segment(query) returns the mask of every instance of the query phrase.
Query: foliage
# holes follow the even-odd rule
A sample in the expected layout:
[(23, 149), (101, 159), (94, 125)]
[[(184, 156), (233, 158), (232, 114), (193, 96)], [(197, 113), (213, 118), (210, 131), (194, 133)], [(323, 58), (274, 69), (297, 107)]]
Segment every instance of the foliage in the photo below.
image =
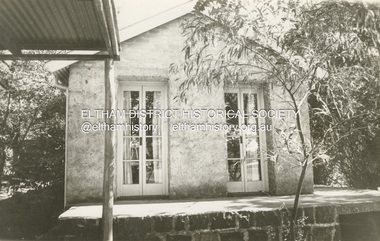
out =
[(181, 90), (186, 90), (192, 85), (209, 87), (214, 84), (224, 83), (231, 84), (258, 81), (268, 80), (283, 70), (281, 64), (285, 64), (286, 51), (282, 52), (281, 48), (277, 44), (279, 39), (283, 39), (286, 32), (292, 25), (295, 17), (285, 2), (277, 4), (270, 1), (253, 2), (229, 1), (222, 2), (214, 1), (202, 1), (197, 5), (194, 17), (182, 24), (183, 34), (187, 37), (183, 51), (185, 52), (185, 61), (179, 65), (171, 65), (172, 72), (177, 72), (179, 68), (183, 69), (187, 77), (181, 85)]
[[(170, 65), (170, 71), (174, 73), (183, 72), (187, 78), (181, 80), (181, 99), (186, 99), (186, 91), (193, 86), (209, 88), (214, 85), (232, 85), (242, 83), (271, 83), (283, 89), (286, 100), (297, 113), (309, 100), (312, 107), (313, 126), (322, 128), (313, 130), (313, 142), (308, 141), (302, 128), (299, 115), (296, 116), (296, 124), (277, 131), (283, 145), (281, 152), (274, 155), (275, 159), (280, 155), (290, 156), (299, 162), (302, 168), (292, 215), (294, 221), (297, 214), (298, 200), (307, 166), (312, 161), (324, 163), (331, 158), (331, 154), (338, 153), (341, 157), (334, 156), (344, 162), (351, 154), (351, 160), (364, 153), (356, 152), (346, 144), (356, 136), (355, 144), (366, 142), (375, 136), (379, 129), (378, 95), (379, 79), (376, 73), (380, 48), (380, 21), (379, 6), (373, 4), (353, 3), (342, 1), (301, 4), (297, 1), (272, 1), (268, 0), (254, 1), (212, 1), (202, 0), (197, 3), (193, 16), (182, 24), (183, 33), (186, 38), (184, 46), (184, 62)], [(360, 122), (364, 116), (367, 122)]]
[(0, 171), (0, 181), (4, 170), (6, 175), (3, 179), (7, 179), (10, 186), (15, 188), (22, 187), (29, 187), (36, 188), (52, 184), (56, 182), (62, 182), (63, 178), (64, 158), (64, 137), (65, 115), (65, 94), (51, 85), (52, 77), (43, 68), (44, 63), (39, 61), (19, 61), (5, 62), (0, 63)]
[[(342, 180), (334, 180), (337, 171), (344, 174), (344, 184), (358, 188), (369, 188), (376, 189), (380, 184), (380, 160), (379, 156), (380, 134), (380, 111), (378, 103), (380, 99), (380, 92), (379, 71), (375, 70), (372, 77), (358, 68), (352, 70), (347, 70), (347, 73), (342, 73), (342, 78), (333, 80), (337, 85), (333, 85), (329, 79), (324, 84), (324, 89), (321, 95), (325, 97), (323, 108), (330, 110), (329, 118), (321, 118), (318, 112), (321, 105), (314, 99), (309, 100), (312, 107), (316, 107), (312, 109), (312, 135), (316, 139), (318, 139), (327, 132), (331, 133), (330, 138), (325, 138), (325, 145), (331, 145), (329, 152), (331, 158), (330, 163), (321, 165), (328, 165), (329, 169), (325, 169), (326, 178), (325, 183), (339, 184)], [(351, 105), (347, 110), (341, 111), (349, 105)], [(316, 131), (318, 130), (323, 130), (326, 132)], [(354, 133), (349, 135), (346, 133)], [(371, 68), (376, 68), (375, 65)]]
[[(315, 8), (313, 14), (318, 15), (322, 18), (332, 22), (333, 24), (318, 23), (317, 34), (322, 35), (332, 31), (331, 38), (323, 37), (324, 42), (330, 42), (328, 53), (327, 66), (330, 75), (319, 83), (316, 92), (309, 99), (312, 120), (311, 124), (312, 136), (315, 142), (323, 144), (329, 147), (327, 152), (331, 157), (330, 163), (322, 163), (323, 167), (328, 165), (329, 169), (324, 169), (327, 180), (324, 182), (336, 183), (335, 176), (339, 173), (344, 174), (345, 184), (359, 188), (375, 188), (380, 185), (380, 162), (378, 149), (380, 134), (380, 108), (379, 104), (380, 96), (379, 54), (380, 40), (380, 9), (378, 5), (358, 3), (348, 4), (329, 3)], [(336, 29), (330, 30), (334, 25)]]

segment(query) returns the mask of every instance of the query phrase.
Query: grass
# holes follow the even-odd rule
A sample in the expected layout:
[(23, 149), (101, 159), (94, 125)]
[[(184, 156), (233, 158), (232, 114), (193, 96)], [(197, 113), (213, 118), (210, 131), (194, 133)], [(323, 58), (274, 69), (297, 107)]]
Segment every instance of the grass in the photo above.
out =
[(1, 200), (0, 201), (0, 239), (35, 239), (42, 235), (55, 226), (59, 215), (63, 210), (63, 188), (60, 186), (51, 186), (49, 187), (43, 188), (36, 190), (31, 190), (25, 193), (16, 193), (11, 197)]

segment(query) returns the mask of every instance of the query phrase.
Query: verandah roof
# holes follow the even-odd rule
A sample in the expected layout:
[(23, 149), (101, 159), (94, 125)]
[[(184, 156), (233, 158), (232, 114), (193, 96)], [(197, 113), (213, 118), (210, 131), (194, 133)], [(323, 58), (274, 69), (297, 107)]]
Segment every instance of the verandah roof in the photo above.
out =
[[(5, 53), (0, 54), (0, 60), (30, 60), (34, 59), (47, 60), (105, 60), (105, 109), (109, 110), (115, 108), (115, 92), (113, 60), (119, 59), (120, 46), (115, 9), (113, 0), (0, 0), (0, 50), (4, 50)], [(108, 130), (105, 134), (105, 149), (103, 187), (104, 198), (103, 203), (103, 240), (112, 241), (113, 182), (113, 164), (115, 160), (115, 149), (116, 135)], [(105, 50), (106, 54), (100, 54), (96, 55), (88, 54), (75, 55), (67, 53), (61, 54), (35, 54), (24, 50), (80, 50), (101, 51)], [(114, 119), (106, 118), (106, 123), (113, 123)]]
[[(114, 59), (119, 59), (119, 39), (117, 27), (116, 13), (113, 0), (0, 0), (0, 50), (5, 50), (10, 52), (0, 55), (0, 59), (4, 60), (25, 59), (65, 60), (96, 59), (103, 59), (108, 56)], [(104, 51), (107, 53), (95, 55), (91, 54), (34, 54), (26, 53), (22, 50), (72, 50), (95, 51)]]

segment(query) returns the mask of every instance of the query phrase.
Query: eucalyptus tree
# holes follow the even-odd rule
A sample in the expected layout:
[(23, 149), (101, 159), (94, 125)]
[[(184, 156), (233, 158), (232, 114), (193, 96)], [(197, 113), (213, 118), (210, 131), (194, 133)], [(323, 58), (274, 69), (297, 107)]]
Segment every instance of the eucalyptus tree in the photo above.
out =
[[(180, 99), (185, 99), (187, 90), (193, 86), (209, 89), (214, 85), (232, 85), (244, 83), (258, 83), (266, 82), (281, 88), (284, 94), (284, 100), (297, 112), (312, 100), (314, 108), (311, 112), (318, 125), (323, 126), (323, 134), (319, 134), (315, 140), (311, 141), (301, 122), (301, 116), (297, 114), (293, 124), (276, 130), (277, 136), (284, 148), (268, 154), (271, 160), (275, 161), (282, 156), (296, 160), (301, 168), (292, 214), (292, 221), (290, 225), (290, 239), (297, 239), (296, 221), (299, 199), (305, 175), (309, 164), (314, 161), (324, 162), (330, 158), (331, 149), (347, 138), (368, 127), (368, 123), (353, 126), (337, 132), (343, 123), (352, 122), (362, 115), (355, 112), (356, 99), (345, 98), (347, 93), (353, 93), (358, 80), (366, 79), (371, 81), (373, 87), (379, 87), (378, 64), (380, 38), (379, 29), (379, 7), (374, 4), (339, 2), (323, 2), (302, 4), (298, 1), (275, 1), (265, 0), (257, 1), (201, 0), (196, 4), (193, 15), (181, 24), (186, 39), (183, 47), (184, 59), (181, 63), (172, 64), (169, 70), (173, 73), (183, 72), (186, 78), (180, 78)], [(378, 119), (378, 113), (370, 112), (374, 117)]]

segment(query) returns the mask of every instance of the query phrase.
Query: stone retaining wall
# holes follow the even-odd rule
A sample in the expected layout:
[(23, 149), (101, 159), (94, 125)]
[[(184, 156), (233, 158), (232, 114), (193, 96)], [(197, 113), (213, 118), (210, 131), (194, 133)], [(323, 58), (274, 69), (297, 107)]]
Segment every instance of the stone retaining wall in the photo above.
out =
[[(114, 240), (127, 240), (136, 241), (140, 240), (163, 241), (228, 241), (232, 240), (251, 241), (282, 241), (286, 239), (289, 228), (290, 216), (290, 211), (285, 209), (276, 209), (278, 210), (258, 211), (254, 212), (250, 211), (224, 212), (189, 215), (142, 217), (115, 217), (114, 222)], [(339, 223), (339, 215), (346, 214), (372, 212), (380, 210), (380, 202), (374, 202), (370, 203), (357, 203), (341, 205), (319, 206), (305, 207), (299, 208), (299, 220), (304, 220), (303, 223), (298, 225), (300, 231), (305, 239), (314, 241), (325, 240), (333, 241), (341, 239)], [(44, 239), (49, 240), (100, 240), (100, 219), (84, 219), (65, 219), (59, 220), (59, 225), (48, 234)]]

